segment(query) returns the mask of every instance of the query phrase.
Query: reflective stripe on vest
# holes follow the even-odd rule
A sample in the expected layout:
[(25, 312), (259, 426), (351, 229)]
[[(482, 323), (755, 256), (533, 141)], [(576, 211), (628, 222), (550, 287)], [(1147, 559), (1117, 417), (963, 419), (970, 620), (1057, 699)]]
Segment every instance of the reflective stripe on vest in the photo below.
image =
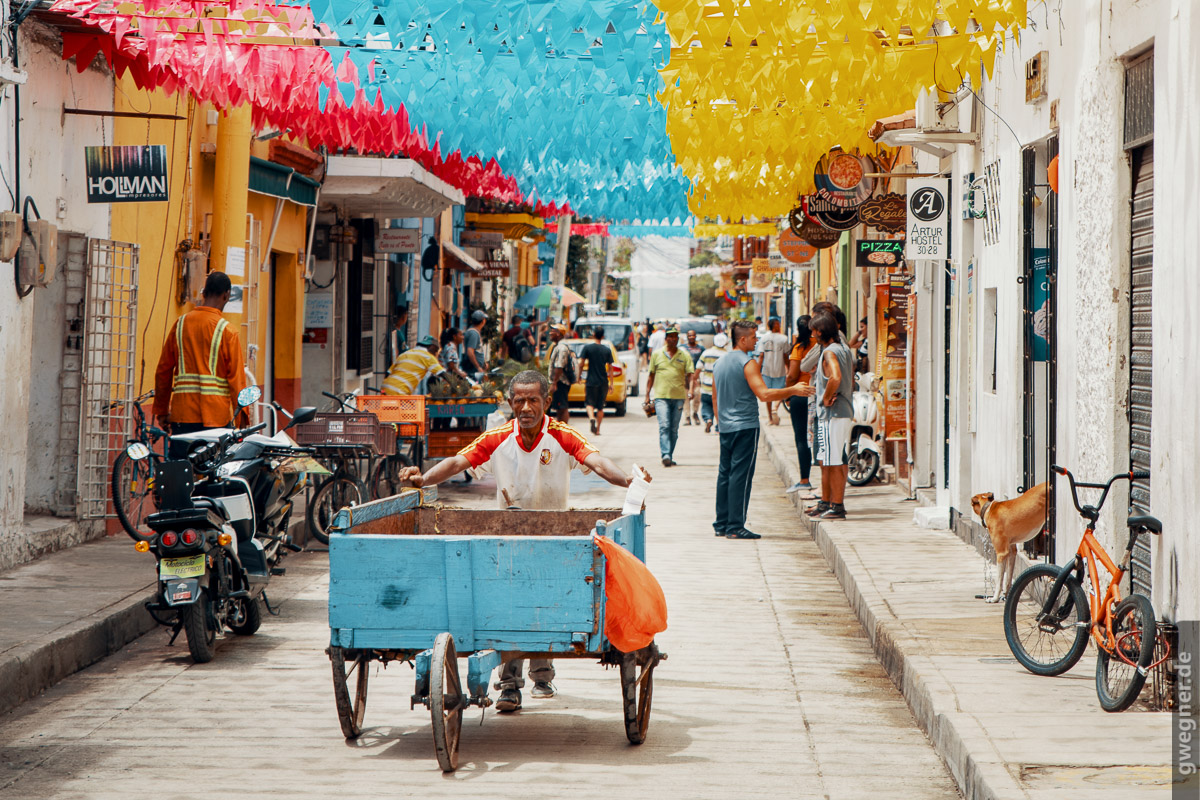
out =
[(229, 322), (223, 318), (219, 321), (211, 340), (208, 364), (209, 374), (191, 373), (184, 372), (185, 362), (183, 343), (183, 332), (184, 318), (180, 318), (176, 330), (177, 348), (179, 356), (179, 362), (172, 386), (173, 394), (194, 394), (229, 397), (229, 384), (227, 380), (219, 377), (215, 374), (218, 366), (220, 344), (225, 330)]

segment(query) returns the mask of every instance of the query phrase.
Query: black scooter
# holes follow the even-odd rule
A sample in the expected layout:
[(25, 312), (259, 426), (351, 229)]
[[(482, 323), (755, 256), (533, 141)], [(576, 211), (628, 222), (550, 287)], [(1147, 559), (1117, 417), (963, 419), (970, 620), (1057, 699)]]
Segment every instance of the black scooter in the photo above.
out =
[[(158, 511), (145, 520), (155, 535), (135, 547), (156, 555), (160, 590), (146, 606), (156, 621), (173, 628), (172, 643), (182, 629), (185, 634), (193, 660), (201, 664), (214, 658), (216, 634), (224, 627), (239, 635), (252, 635), (262, 623), (260, 597), (266, 605), (265, 589), (272, 575), (283, 572), (277, 564), (286, 549), (299, 550), (286, 537), (293, 499), (305, 487), (304, 461), (310, 451), (295, 446), (282, 432), (270, 437), (257, 434), (268, 425), (264, 422), (244, 429), (218, 429), (171, 438), (187, 444), (187, 458), (159, 460), (155, 468), (155, 488)], [(238, 394), (239, 409), (257, 403), (262, 391), (254, 385)], [(312, 420), (315, 408), (299, 408), (288, 427)], [(135, 460), (152, 455), (146, 446), (135, 442), (126, 451)]]

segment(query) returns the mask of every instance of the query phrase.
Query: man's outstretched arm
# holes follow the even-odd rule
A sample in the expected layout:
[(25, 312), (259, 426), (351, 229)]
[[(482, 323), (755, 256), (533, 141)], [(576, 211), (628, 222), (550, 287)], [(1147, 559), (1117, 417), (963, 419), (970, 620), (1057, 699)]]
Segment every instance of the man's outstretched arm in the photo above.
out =
[(597, 452), (592, 452), (585, 457), (581, 463), (586, 467), (590, 469), (610, 483), (617, 486), (628, 487), (632, 481), (631, 477), (626, 475), (614, 462)]
[(467, 458), (461, 455), (456, 456), (442, 460), (423, 475), (418, 467), (413, 466), (402, 469), (398, 477), (401, 482), (419, 488), (434, 486), (472, 467)]

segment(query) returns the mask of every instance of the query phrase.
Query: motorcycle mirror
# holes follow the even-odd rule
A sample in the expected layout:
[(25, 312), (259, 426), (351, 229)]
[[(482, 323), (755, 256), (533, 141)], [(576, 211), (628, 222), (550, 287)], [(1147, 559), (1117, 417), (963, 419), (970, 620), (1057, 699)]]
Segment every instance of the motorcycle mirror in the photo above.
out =
[(293, 417), (285, 429), (285, 430), (297, 425), (312, 421), (318, 410), (314, 407), (301, 407), (296, 409)]
[(248, 407), (259, 401), (262, 396), (262, 391), (260, 387), (256, 385), (252, 385), (246, 387), (239, 392), (237, 399), (239, 409)]
[(148, 457), (151, 452), (149, 447), (145, 444), (141, 442), (133, 442), (127, 447), (125, 452), (130, 459), (136, 461), (142, 460)]

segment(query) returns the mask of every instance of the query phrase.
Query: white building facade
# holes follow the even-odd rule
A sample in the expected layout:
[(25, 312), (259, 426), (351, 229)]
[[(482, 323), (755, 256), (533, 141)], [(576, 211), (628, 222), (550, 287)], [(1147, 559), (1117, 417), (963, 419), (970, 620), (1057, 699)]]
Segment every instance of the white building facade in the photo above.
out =
[[(1117, 560), (1126, 543), (1125, 519), (1130, 510), (1159, 517), (1165, 529), (1134, 553), (1133, 589), (1150, 595), (1160, 620), (1196, 619), (1200, 614), (1200, 537), (1189, 525), (1200, 504), (1200, 435), (1195, 407), (1200, 375), (1189, 356), (1200, 352), (1194, 309), (1200, 302), (1200, 283), (1190, 235), (1200, 223), (1195, 194), (1200, 184), (1200, 6), (1186, 0), (1090, 0), (1066, 4), (1034, 4), (1019, 45), (1010, 38), (991, 78), (950, 98), (958, 107), (957, 131), (978, 134), (976, 143), (951, 143), (919, 109), (916, 139), (929, 145), (917, 160), (921, 172), (948, 174), (952, 202), (950, 263), (915, 262), (919, 346), (932, 356), (918, 365), (915, 473), (970, 530), (970, 496), (988, 490), (1003, 500), (1051, 477), (1050, 464), (1066, 466), (1081, 480), (1100, 482), (1119, 472), (1147, 470), (1150, 480), (1119, 484), (1105, 506), (1098, 531), (1101, 542)], [(1064, 479), (1056, 480), (1051, 556), (1059, 563), (1071, 561), (1083, 528)]]

